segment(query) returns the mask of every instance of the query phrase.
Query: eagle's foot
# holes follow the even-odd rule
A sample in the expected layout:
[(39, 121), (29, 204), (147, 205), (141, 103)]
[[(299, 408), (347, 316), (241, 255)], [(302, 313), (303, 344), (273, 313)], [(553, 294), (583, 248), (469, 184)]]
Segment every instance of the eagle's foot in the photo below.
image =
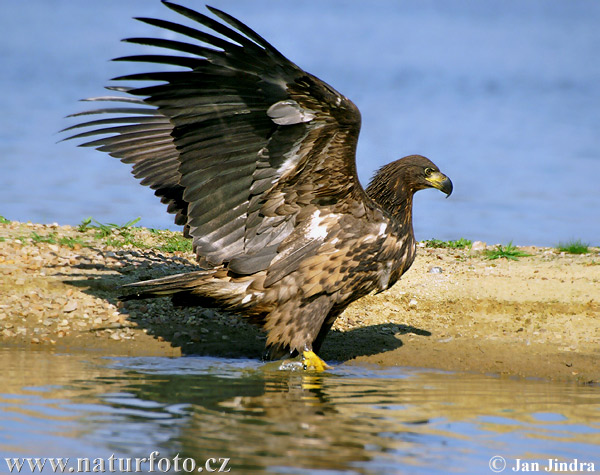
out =
[(327, 369), (333, 368), (329, 365), (312, 351), (306, 350), (302, 352), (302, 362), (304, 370), (313, 370), (321, 372)]

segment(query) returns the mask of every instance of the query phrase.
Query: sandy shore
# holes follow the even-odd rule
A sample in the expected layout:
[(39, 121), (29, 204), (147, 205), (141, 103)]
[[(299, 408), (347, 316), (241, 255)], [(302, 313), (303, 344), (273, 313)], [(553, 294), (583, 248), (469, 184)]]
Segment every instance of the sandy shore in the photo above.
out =
[[(322, 349), (321, 356), (329, 361), (348, 361), (352, 363), (410, 366), (584, 382), (600, 382), (600, 251), (595, 247), (586, 255), (568, 255), (549, 248), (520, 248), (532, 255), (515, 260), (486, 260), (480, 251), (420, 248), (416, 262), (400, 282), (387, 292), (357, 301), (341, 316)], [(34, 347), (63, 352), (97, 352), (116, 355), (166, 355), (199, 354), (259, 357), (264, 345), (264, 335), (240, 319), (205, 309), (175, 309), (168, 299), (119, 303), (117, 286), (130, 282), (193, 269), (193, 255), (183, 251), (156, 251), (148, 247), (175, 233), (156, 233), (139, 228), (100, 237), (97, 229), (79, 231), (75, 227), (12, 222), (0, 224), (0, 344), (6, 347)]]

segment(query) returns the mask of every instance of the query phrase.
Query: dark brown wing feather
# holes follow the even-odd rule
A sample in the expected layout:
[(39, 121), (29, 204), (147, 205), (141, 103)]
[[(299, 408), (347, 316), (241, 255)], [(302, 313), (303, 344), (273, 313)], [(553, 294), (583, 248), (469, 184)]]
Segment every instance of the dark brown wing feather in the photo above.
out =
[[(140, 179), (142, 184), (149, 186), (167, 207), (168, 212), (175, 214), (175, 224), (186, 225), (188, 203), (182, 199), (184, 190), (180, 183), (181, 176), (178, 170), (180, 164), (179, 156), (171, 134), (173, 128), (169, 119), (154, 108), (149, 107), (143, 100), (136, 97), (106, 96), (90, 99), (86, 101), (106, 101), (127, 103), (128, 107), (110, 107), (73, 114), (71, 117), (108, 114), (114, 117), (89, 121), (75, 125), (64, 130), (68, 131), (86, 128), (92, 129), (70, 137), (70, 140), (100, 135), (108, 135), (107, 137), (83, 143), (82, 146), (95, 147), (99, 150), (104, 151), (126, 163), (133, 164), (132, 172), (136, 178)], [(109, 89), (121, 92), (130, 92), (130, 88), (109, 87)]]
[(360, 125), (360, 114), (352, 102), (315, 77), (298, 68), (261, 37), (239, 21), (216, 9), (209, 9), (230, 26), (184, 7), (165, 2), (168, 7), (215, 32), (221, 37), (172, 22), (144, 18), (138, 19), (187, 37), (187, 41), (135, 37), (127, 41), (173, 50), (175, 54), (133, 56), (121, 59), (179, 66), (182, 70), (131, 75), (117, 79), (151, 81), (156, 84), (136, 89), (122, 89), (130, 98), (99, 98), (103, 100), (128, 101), (132, 107), (111, 107), (90, 112), (96, 114), (114, 114), (115, 118), (91, 121), (77, 126), (94, 128), (75, 137), (101, 135), (105, 137), (84, 144), (107, 152), (127, 163), (134, 163), (134, 175), (154, 190), (177, 216), (175, 221), (188, 227), (198, 255), (214, 265), (228, 263), (231, 270), (241, 274), (250, 274), (266, 268), (275, 256), (280, 245), (313, 210), (336, 203), (365, 200), (365, 196), (356, 176), (355, 151)]

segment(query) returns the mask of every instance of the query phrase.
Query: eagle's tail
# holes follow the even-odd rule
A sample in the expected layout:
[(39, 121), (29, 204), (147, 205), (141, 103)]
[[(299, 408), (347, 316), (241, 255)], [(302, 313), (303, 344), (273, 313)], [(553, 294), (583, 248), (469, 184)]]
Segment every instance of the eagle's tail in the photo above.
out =
[(225, 277), (217, 270), (211, 269), (173, 275), (156, 279), (128, 284), (121, 287), (125, 294), (120, 297), (121, 300), (144, 299), (149, 298), (171, 296), (176, 305), (199, 305), (207, 307), (218, 307), (233, 310), (240, 309), (245, 306), (244, 296), (251, 281), (238, 282)]
[(160, 278), (127, 284), (120, 288), (126, 293), (120, 297), (122, 300), (141, 299), (167, 296), (183, 292), (190, 291), (197, 287), (201, 286), (203, 281), (215, 274), (213, 270), (202, 270), (188, 273), (172, 275)]

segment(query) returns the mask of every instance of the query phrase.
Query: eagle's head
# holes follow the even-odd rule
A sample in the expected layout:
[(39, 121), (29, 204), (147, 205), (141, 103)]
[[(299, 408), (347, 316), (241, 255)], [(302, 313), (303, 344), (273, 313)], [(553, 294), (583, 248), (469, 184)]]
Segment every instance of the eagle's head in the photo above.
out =
[(434, 163), (425, 157), (418, 155), (411, 155), (385, 165), (377, 171), (366, 190), (369, 197), (389, 212), (395, 214), (406, 212), (410, 213), (414, 192), (427, 188), (437, 188), (448, 196), (453, 192), (453, 185), (450, 179), (440, 171)]

